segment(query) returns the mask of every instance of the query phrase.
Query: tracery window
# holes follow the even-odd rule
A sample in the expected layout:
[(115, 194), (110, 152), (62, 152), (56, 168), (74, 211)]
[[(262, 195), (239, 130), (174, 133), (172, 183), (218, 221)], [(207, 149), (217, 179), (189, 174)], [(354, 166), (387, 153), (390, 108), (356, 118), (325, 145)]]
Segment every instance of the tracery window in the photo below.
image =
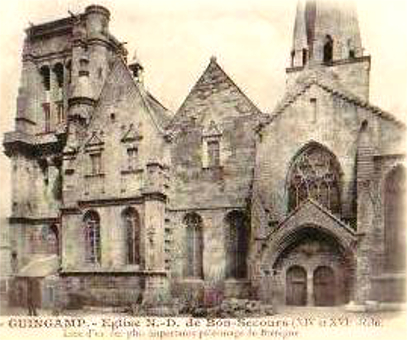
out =
[(140, 264), (140, 231), (139, 216), (137, 212), (134, 208), (129, 208), (124, 210), (122, 214), (122, 222), (125, 229), (125, 239), (127, 254), (126, 259), (128, 264)]
[(309, 198), (313, 199), (332, 211), (333, 213), (340, 214), (340, 168), (334, 156), (326, 149), (318, 145), (311, 145), (304, 150), (300, 155), (296, 157), (292, 166), (288, 180), (288, 206), (290, 211), (298, 207), (304, 201)]
[(98, 214), (94, 211), (88, 211), (85, 215), (83, 220), (84, 224), (85, 234), (85, 249), (86, 261), (90, 263), (101, 263), (100, 233), (100, 219)]
[(226, 252), (227, 256), (226, 269), (226, 278), (245, 278), (247, 274), (247, 262), (249, 234), (248, 233), (248, 225), (246, 217), (244, 213), (239, 211), (231, 211), (226, 217), (226, 224), (227, 228), (226, 233)]
[(193, 278), (203, 278), (203, 241), (202, 218), (198, 214), (194, 213), (188, 213), (184, 219), (184, 223), (186, 226), (186, 259), (185, 276)]

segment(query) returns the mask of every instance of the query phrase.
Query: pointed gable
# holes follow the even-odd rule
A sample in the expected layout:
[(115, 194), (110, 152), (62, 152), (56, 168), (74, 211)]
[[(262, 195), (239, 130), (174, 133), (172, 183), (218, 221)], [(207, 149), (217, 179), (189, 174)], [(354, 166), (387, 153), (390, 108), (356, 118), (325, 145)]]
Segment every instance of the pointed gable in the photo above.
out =
[(201, 121), (203, 120), (205, 115), (209, 114), (213, 117), (246, 115), (253, 114), (260, 114), (260, 111), (223, 70), (219, 65), (214, 57), (212, 57), (208, 66), (188, 95), (176, 114), (174, 121), (182, 120), (184, 118), (196, 118)]
[(92, 147), (99, 146), (104, 144), (100, 137), (98, 136), (96, 131), (94, 131), (91, 136), (88, 140), (85, 145), (85, 147)]
[(137, 141), (142, 139), (142, 137), (138, 130), (138, 129), (135, 128), (133, 124), (130, 124), (130, 126), (126, 133), (124, 135), (121, 141), (126, 143), (128, 142), (132, 142)]
[(394, 122), (397, 125), (404, 128), (404, 124), (391, 114), (369, 103), (369, 102), (349, 91), (341, 84), (333, 72), (317, 68), (311, 68), (302, 72), (304, 73), (298, 77), (293, 85), (287, 89), (282, 99), (277, 104), (271, 115), (264, 121), (260, 123), (260, 128), (269, 123), (276, 117), (284, 113), (284, 111), (294, 103), (314, 85), (333, 95), (342, 99), (356, 106), (364, 108), (383, 119)]
[(211, 120), (208, 127), (204, 132), (204, 136), (207, 137), (218, 137), (222, 135), (221, 131), (217, 125), (213, 120)]
[(146, 91), (142, 85), (134, 80), (129, 69), (122, 59), (118, 59), (113, 66), (111, 71), (106, 81), (100, 97), (101, 98), (98, 104), (92, 121), (102, 121), (107, 122), (108, 117), (101, 116), (108, 116), (119, 109), (126, 115), (126, 119), (132, 121), (134, 115), (138, 115), (142, 112), (147, 114), (153, 124), (160, 133), (164, 133), (164, 130), (170, 119), (170, 112), (156, 99), (152, 95)]

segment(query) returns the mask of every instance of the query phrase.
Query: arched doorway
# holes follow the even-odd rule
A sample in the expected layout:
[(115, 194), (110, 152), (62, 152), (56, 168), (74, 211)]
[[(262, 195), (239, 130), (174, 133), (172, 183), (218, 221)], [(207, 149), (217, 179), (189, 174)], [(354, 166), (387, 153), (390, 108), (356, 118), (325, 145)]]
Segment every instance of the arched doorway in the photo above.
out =
[(304, 268), (296, 265), (291, 267), (287, 270), (286, 277), (286, 304), (288, 305), (301, 306), (305, 306), (307, 303), (307, 274)]
[[(352, 251), (342, 243), (330, 232), (314, 225), (308, 225), (287, 234), (278, 242), (279, 248), (275, 247), (273, 251), (276, 256), (275, 260), (271, 257), (273, 274), (273, 299), (276, 304), (299, 305), (314, 305), (323, 306), (345, 304), (350, 301), (353, 284), (354, 270), (355, 263)], [(311, 280), (307, 280), (306, 272)]]
[(313, 276), (313, 284), (314, 298), (314, 302), (316, 306), (332, 306), (336, 304), (336, 300), (337, 290), (335, 276), (333, 269), (327, 266), (320, 266), (315, 269)]

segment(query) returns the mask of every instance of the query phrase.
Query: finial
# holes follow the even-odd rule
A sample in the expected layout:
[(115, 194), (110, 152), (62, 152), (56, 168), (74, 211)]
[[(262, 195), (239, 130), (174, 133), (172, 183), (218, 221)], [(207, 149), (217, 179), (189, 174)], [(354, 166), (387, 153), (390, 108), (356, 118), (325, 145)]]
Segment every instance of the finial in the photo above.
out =
[(141, 65), (141, 63), (138, 57), (137, 50), (136, 48), (133, 53), (132, 59), (131, 60), (131, 64), (137, 64)]
[(139, 81), (140, 82), (142, 82), (142, 72), (144, 68), (143, 67), (137, 55), (137, 51), (135, 50), (131, 61), (129, 65), (130, 70), (132, 71), (133, 77)]
[(210, 61), (212, 62), (216, 62), (217, 59), (215, 55), (213, 55), (210, 57)]

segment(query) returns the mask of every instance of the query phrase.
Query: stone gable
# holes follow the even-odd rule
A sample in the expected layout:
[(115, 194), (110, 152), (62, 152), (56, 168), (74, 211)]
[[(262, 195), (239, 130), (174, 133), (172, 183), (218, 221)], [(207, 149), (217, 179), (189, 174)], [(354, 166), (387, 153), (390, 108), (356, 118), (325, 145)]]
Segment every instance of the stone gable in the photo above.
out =
[(251, 101), (238, 87), (228, 75), (223, 70), (213, 57), (208, 66), (200, 78), (194, 86), (181, 106), (178, 111), (175, 118), (175, 123), (185, 117), (194, 117), (200, 122), (213, 119), (218, 120), (226, 117), (243, 115), (260, 114), (259, 110)]

